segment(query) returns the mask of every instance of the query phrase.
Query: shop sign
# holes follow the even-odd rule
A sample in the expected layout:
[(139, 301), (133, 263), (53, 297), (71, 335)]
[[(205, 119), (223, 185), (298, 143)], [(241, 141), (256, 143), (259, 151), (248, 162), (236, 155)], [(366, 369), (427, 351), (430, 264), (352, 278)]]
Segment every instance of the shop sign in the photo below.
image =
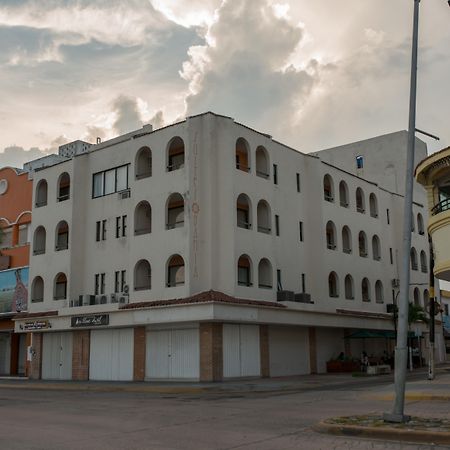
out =
[(109, 314), (97, 314), (99, 315), (77, 316), (71, 318), (71, 327), (81, 327), (100, 326), (104, 326), (109, 324)]
[(51, 323), (47, 320), (35, 320), (33, 321), (29, 321), (25, 322), (22, 326), (21, 324), (19, 328), (25, 331), (32, 331), (46, 329), (51, 328)]

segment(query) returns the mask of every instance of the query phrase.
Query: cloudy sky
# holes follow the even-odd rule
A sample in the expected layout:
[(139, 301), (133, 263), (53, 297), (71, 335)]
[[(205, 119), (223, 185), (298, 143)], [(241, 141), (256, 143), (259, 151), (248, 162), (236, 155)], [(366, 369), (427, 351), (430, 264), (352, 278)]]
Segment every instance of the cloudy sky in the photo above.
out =
[[(21, 166), (24, 161), (54, 150), (62, 143), (77, 139), (94, 142), (96, 137), (108, 138), (135, 129), (148, 122), (158, 127), (190, 115), (210, 110), (227, 115), (272, 135), (278, 140), (307, 152), (407, 128), (408, 118), (409, 72), (413, 0), (405, 0), (126, 0), (0, 0), (0, 164)], [(439, 135), (441, 142), (427, 141), (431, 152), (450, 145), (450, 9), (444, 0), (421, 1), (421, 17), (417, 127)]]

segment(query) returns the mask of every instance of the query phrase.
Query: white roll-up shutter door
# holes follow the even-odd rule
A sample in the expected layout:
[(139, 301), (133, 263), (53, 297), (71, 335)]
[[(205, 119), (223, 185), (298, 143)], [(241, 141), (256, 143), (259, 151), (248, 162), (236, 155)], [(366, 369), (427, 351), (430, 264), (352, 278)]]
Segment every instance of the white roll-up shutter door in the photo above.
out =
[(42, 354), (42, 379), (67, 380), (72, 378), (72, 332), (58, 332), (54, 333), (43, 333)]

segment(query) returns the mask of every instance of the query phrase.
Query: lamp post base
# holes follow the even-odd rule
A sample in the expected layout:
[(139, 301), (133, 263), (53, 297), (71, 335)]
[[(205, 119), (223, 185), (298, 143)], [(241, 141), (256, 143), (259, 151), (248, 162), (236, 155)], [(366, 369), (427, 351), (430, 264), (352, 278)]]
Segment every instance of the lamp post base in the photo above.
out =
[(393, 423), (405, 423), (410, 421), (411, 420), (411, 416), (402, 414), (386, 413), (385, 414), (384, 412), (383, 417), (384, 422)]

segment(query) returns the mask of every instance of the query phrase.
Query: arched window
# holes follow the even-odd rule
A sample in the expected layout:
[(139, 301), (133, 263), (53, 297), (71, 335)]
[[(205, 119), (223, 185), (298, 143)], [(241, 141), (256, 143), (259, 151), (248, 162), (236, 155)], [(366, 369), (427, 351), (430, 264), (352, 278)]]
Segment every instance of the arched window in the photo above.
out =
[(143, 259), (138, 261), (135, 267), (134, 272), (134, 290), (137, 291), (143, 290), (147, 290), (151, 289), (151, 268), (150, 264), (147, 260)]
[(183, 139), (179, 137), (175, 137), (171, 139), (168, 145), (167, 154), (167, 171), (170, 172), (180, 169), (184, 167), (185, 157), (185, 147)]
[(384, 298), (383, 287), (382, 282), (379, 280), (377, 280), (375, 284), (375, 297), (376, 303), (382, 303), (384, 302)]
[(348, 254), (352, 253), (352, 247), (351, 232), (348, 226), (344, 226), (342, 229), (342, 238), (343, 252)]
[(271, 232), (271, 212), (270, 207), (265, 200), (259, 200), (257, 207), (257, 228), (259, 232), (270, 234)]
[(418, 270), (417, 252), (415, 248), (413, 247), (412, 247), (410, 252), (411, 268), (413, 270)]
[(414, 232), (415, 230), (415, 219), (413, 211), (411, 214), (411, 231)]
[(184, 200), (181, 194), (178, 193), (174, 193), (169, 196), (167, 203), (167, 214), (166, 229), (172, 229), (184, 226)]
[(360, 231), (358, 238), (359, 250), (359, 255), (362, 257), (366, 257), (368, 256), (367, 241), (366, 235), (364, 231)]
[(414, 305), (418, 307), (421, 306), (420, 299), (420, 293), (419, 288), (415, 287), (413, 293), (413, 299)]
[(430, 299), (429, 295), (429, 291), (426, 289), (425, 288), (423, 295), (424, 302), (424, 306), (426, 309), (429, 305)]
[(184, 285), (185, 281), (185, 266), (184, 259), (179, 255), (174, 255), (168, 260), (167, 271), (167, 287), (173, 287), (177, 286)]
[(273, 285), (273, 275), (272, 266), (269, 260), (265, 258), (260, 260), (258, 267), (258, 286), (261, 288), (272, 289)]
[(152, 175), (152, 153), (149, 147), (141, 147), (137, 153), (135, 161), (135, 173), (136, 179), (141, 179), (153, 176)]
[(263, 146), (259, 146), (256, 150), (256, 175), (263, 178), (267, 179), (270, 177), (269, 168), (269, 160), (268, 156), (267, 151)]
[(59, 300), (68, 298), (67, 297), (67, 278), (65, 274), (64, 273), (60, 273), (55, 277), (54, 288), (54, 300)]
[(34, 233), (33, 244), (33, 254), (36, 255), (44, 254), (46, 250), (46, 231), (44, 227), (42, 226), (38, 226), (35, 231)]
[(372, 239), (372, 247), (373, 259), (379, 261), (381, 258), (381, 253), (380, 240), (378, 236), (376, 235), (374, 235)]
[(237, 278), (239, 286), (247, 286), (247, 287), (252, 285), (251, 270), (251, 262), (250, 258), (246, 255), (241, 255), (238, 260), (238, 265), (237, 270), (238, 268)]
[(37, 207), (41, 207), (47, 205), (48, 189), (47, 180), (43, 179), (38, 182), (36, 189), (35, 198), (35, 206)]
[(353, 300), (354, 298), (354, 285), (352, 276), (349, 273), (345, 278), (345, 298), (349, 300)]
[(34, 279), (31, 286), (31, 300), (33, 303), (36, 302), (42, 302), (44, 299), (44, 283), (42, 277), (38, 276), (34, 278)]
[(420, 254), (421, 270), (423, 273), (427, 273), (428, 272), (427, 263), (427, 257), (425, 251), (422, 250)]
[(235, 151), (235, 159), (236, 169), (246, 172), (250, 172), (250, 156), (249, 145), (247, 141), (243, 138), (238, 138), (236, 142)]
[(330, 202), (334, 202), (334, 186), (333, 181), (330, 175), (326, 174), (324, 177), (323, 185), (324, 193), (324, 198), (325, 200)]
[(336, 250), (337, 245), (336, 234), (336, 228), (333, 222), (332, 221), (328, 221), (326, 227), (326, 238), (327, 248), (331, 250)]
[(56, 231), (55, 250), (58, 251), (64, 250), (68, 249), (69, 245), (69, 229), (68, 225), (66, 221), (60, 221), (56, 227)]
[(345, 181), (342, 180), (339, 185), (339, 193), (340, 205), (347, 208), (349, 206), (349, 202), (348, 187)]
[(59, 177), (58, 186), (58, 195), (57, 199), (59, 202), (67, 200), (70, 198), (70, 178), (69, 173), (65, 172)]
[(365, 203), (364, 194), (362, 189), (358, 187), (356, 191), (356, 208), (357, 212), (364, 213), (365, 213)]
[(152, 225), (152, 210), (150, 204), (146, 201), (142, 201), (135, 207), (134, 219), (134, 223), (135, 235), (139, 235), (151, 233)]
[(361, 286), (362, 294), (362, 300), (365, 302), (370, 302), (370, 284), (368, 279), (367, 278), (363, 278)]
[(371, 217), (377, 218), (378, 216), (378, 204), (377, 199), (374, 193), (371, 193), (369, 197), (369, 203), (370, 213)]
[(417, 216), (417, 220), (418, 232), (420, 235), (424, 235), (425, 233), (424, 226), (423, 217), (421, 213), (418, 213)]
[(329, 275), (328, 279), (329, 295), (330, 297), (335, 298), (339, 296), (338, 277), (336, 273), (332, 271)]
[(249, 197), (245, 194), (240, 194), (237, 199), (237, 226), (241, 228), (251, 229), (251, 203)]

